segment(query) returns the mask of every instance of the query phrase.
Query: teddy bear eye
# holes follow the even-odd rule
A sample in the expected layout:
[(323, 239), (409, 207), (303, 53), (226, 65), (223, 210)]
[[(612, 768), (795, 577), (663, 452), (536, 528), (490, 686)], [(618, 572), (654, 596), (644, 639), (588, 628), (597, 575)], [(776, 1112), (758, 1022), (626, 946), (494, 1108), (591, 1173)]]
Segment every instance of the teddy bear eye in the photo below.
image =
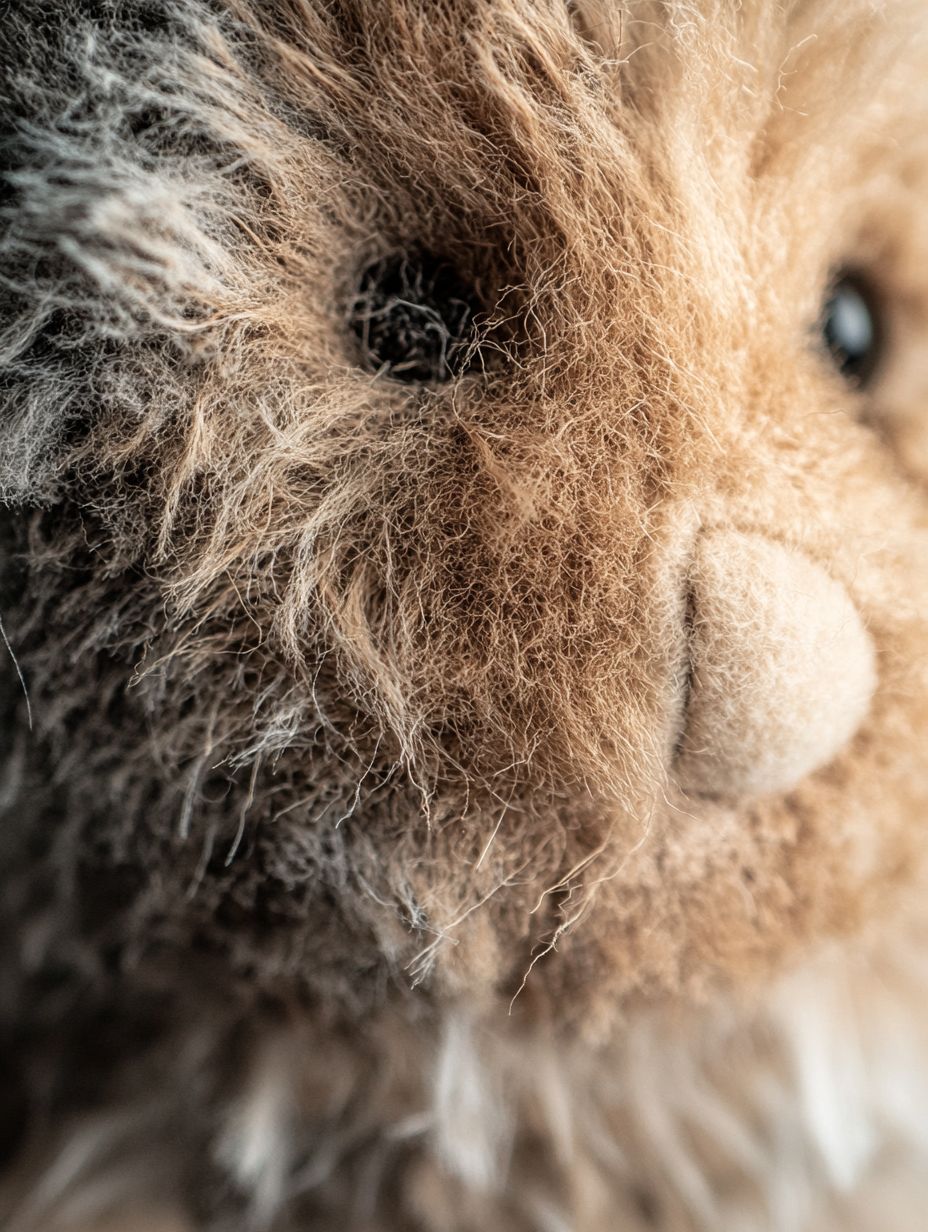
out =
[(475, 318), (481, 307), (476, 289), (449, 260), (429, 252), (385, 256), (362, 271), (359, 286), (349, 312), (349, 323), (361, 346), (362, 362), (368, 369), (406, 383), (432, 383), (446, 380), (467, 369), (473, 356), (476, 335)]
[(864, 386), (871, 380), (879, 365), (883, 348), (883, 331), (877, 299), (871, 284), (862, 276), (852, 271), (842, 271), (833, 281), (823, 308), (821, 323), (822, 336), (833, 361), (843, 375), (857, 386)]

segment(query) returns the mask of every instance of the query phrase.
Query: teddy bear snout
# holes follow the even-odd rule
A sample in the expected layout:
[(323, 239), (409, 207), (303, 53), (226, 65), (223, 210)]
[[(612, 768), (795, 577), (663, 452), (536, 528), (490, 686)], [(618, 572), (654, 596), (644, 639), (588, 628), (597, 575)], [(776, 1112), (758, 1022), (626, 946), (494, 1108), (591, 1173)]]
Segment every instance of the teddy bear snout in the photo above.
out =
[(690, 794), (736, 797), (788, 791), (812, 772), (830, 762), (851, 739), (868, 712), (877, 680), (873, 642), (846, 588), (807, 555), (755, 534), (721, 530), (702, 533), (698, 538), (689, 579), (688, 630), (688, 692), (676, 770), (681, 785)]

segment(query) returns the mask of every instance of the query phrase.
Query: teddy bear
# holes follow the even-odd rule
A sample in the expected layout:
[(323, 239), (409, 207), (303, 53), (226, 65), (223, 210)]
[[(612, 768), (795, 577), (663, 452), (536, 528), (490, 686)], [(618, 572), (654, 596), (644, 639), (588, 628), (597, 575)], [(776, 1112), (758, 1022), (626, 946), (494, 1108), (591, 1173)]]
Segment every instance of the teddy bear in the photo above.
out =
[(928, 970), (925, 909), (928, 766), (928, 14), (917, 0), (79, 0), (9, 0), (0, 18), (2, 513), (3, 822), (0, 831), (0, 1218), (7, 1232), (900, 1232), (922, 1228), (928, 1195)]

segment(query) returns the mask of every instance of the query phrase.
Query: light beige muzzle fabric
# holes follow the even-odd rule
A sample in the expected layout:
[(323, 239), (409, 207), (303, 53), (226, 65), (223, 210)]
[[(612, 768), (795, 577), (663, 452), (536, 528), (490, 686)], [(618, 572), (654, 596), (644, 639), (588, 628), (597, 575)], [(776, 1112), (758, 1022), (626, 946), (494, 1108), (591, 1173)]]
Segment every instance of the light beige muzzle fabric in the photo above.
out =
[(761, 536), (733, 531), (712, 531), (699, 536), (690, 578), (690, 690), (677, 770), (681, 784), (689, 793), (726, 797), (751, 796), (790, 790), (809, 774), (831, 761), (854, 735), (868, 711), (877, 680), (873, 643), (847, 590), (818, 564), (803, 554)]

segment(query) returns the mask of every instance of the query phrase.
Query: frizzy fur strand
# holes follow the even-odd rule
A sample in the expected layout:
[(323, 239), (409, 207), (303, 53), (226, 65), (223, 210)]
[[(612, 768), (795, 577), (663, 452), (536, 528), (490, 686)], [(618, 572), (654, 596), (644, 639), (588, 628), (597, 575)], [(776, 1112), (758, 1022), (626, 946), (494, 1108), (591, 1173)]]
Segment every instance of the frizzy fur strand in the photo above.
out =
[[(7, 909), (32, 941), (3, 1015), (28, 1081), (55, 1074), (44, 1100), (62, 1135), (35, 1145), (34, 1199), (12, 1199), (23, 1229), (173, 1192), (188, 1195), (204, 1228), (304, 1218), (324, 1226), (457, 1228), (653, 1226), (656, 1191), (667, 1228), (722, 1227), (743, 1207), (757, 1228), (826, 1219), (831, 1185), (858, 1180), (875, 1156), (802, 1119), (803, 1049), (830, 1038), (841, 1011), (807, 987), (805, 1026), (768, 1004), (734, 1029), (746, 1052), (733, 1077), (718, 1074), (712, 1039), (727, 1038), (727, 999), (812, 946), (882, 921), (920, 855), (917, 731), (926, 714), (919, 601), (925, 518), (917, 490), (904, 489), (799, 336), (849, 238), (901, 285), (926, 244), (915, 201), (923, 91), (904, 88), (925, 58), (916, 7), (813, 4), (573, 6), (508, 0), (491, 4), (311, 4), (82, 7), (59, 34), (19, 7), (6, 19), (12, 128), (3, 245), (7, 582), (3, 620), (27, 682), (38, 735), (12, 743)], [(885, 680), (867, 737), (841, 764), (782, 800), (692, 817), (666, 772), (681, 612), (682, 530), (699, 516), (777, 526), (847, 583), (879, 640)], [(411, 391), (366, 372), (345, 318), (363, 265), (411, 245), (442, 252), (472, 276), (487, 300), (479, 365), (451, 386)], [(859, 1093), (858, 1115), (902, 1155), (924, 1149), (893, 1071)], [(706, 998), (723, 985), (726, 1009), (667, 1011), (651, 1038), (641, 999)], [(919, 964), (892, 960), (886, 1018), (918, 998)], [(103, 1088), (90, 1100), (74, 1077), (84, 1055), (97, 1056)], [(922, 394), (901, 379), (886, 401), (902, 423)], [(762, 1169), (785, 1125), (808, 1149)], [(251, 1119), (293, 1145), (262, 1159)], [(656, 1079), (665, 1064), (694, 1077), (678, 1099)], [(558, 1070), (562, 1035), (581, 1031), (581, 1043)], [(839, 958), (828, 981), (867, 980)], [(783, 1214), (784, 1174), (799, 1206)], [(64, 1006), (81, 1028), (61, 1039)]]

